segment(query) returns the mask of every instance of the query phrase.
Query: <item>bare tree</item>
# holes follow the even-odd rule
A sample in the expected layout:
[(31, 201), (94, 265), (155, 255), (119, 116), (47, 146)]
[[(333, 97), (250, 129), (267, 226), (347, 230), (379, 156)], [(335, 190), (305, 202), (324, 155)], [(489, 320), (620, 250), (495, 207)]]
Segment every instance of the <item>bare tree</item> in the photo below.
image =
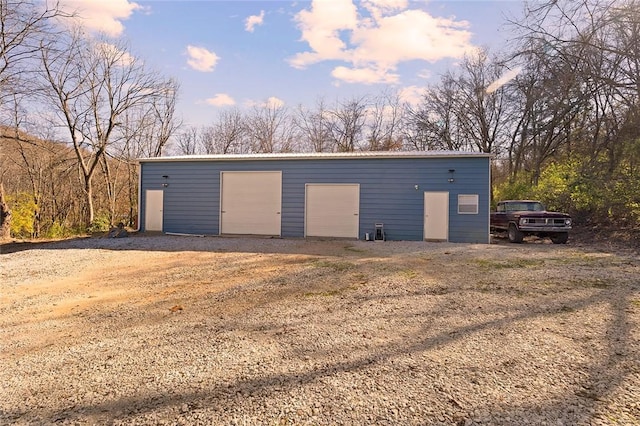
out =
[(466, 148), (467, 141), (464, 136), (457, 118), (461, 114), (458, 110), (462, 102), (458, 99), (457, 83), (454, 77), (450, 74), (445, 74), (442, 78), (439, 85), (430, 88), (426, 93), (420, 122), (427, 136), (427, 148), (433, 149), (460, 150)]
[(163, 81), (158, 77), (156, 93), (151, 93), (148, 102), (142, 102), (134, 108), (130, 108), (131, 114), (128, 109), (125, 113), (127, 121), (124, 131), (134, 137), (126, 138), (128, 144), (133, 144), (136, 149), (134, 150), (136, 157), (126, 157), (129, 161), (139, 157), (158, 157), (162, 155), (165, 148), (182, 124), (175, 116), (177, 97), (179, 90), (179, 83), (173, 79)]
[[(424, 96), (422, 104), (418, 108), (409, 110), (409, 123), (405, 122), (405, 134), (413, 149), (424, 150), (456, 150), (471, 149), (472, 138), (465, 131), (461, 118), (466, 119), (465, 96), (459, 87), (467, 85), (464, 81), (460, 81), (460, 76), (448, 72), (443, 74), (439, 82), (429, 87)], [(476, 90), (484, 90), (482, 87)], [(466, 89), (470, 92), (474, 91)]]
[(621, 130), (628, 127), (626, 123), (635, 121), (634, 116), (640, 94), (640, 3), (636, 0), (621, 2), (610, 0), (582, 0), (576, 1), (556, 0), (533, 3), (522, 21), (513, 23), (519, 31), (517, 57), (525, 64), (526, 78), (518, 79), (518, 88), (523, 96), (522, 127), (510, 150), (512, 175), (522, 167), (531, 170), (535, 182), (545, 161), (561, 152), (582, 152), (596, 164), (603, 154), (609, 159), (609, 171), (614, 169), (625, 151), (625, 143), (621, 138)]
[(455, 89), (458, 93), (457, 120), (465, 138), (472, 141), (478, 151), (488, 153), (494, 153), (497, 148), (496, 145), (504, 141), (502, 131), (505, 124), (504, 117), (504, 92), (501, 88), (491, 91), (487, 90), (492, 83), (500, 79), (503, 69), (501, 65), (489, 57), (486, 51), (481, 51), (476, 54), (465, 57), (462, 68), (462, 72), (455, 80)]
[(286, 107), (272, 102), (267, 102), (263, 105), (254, 107), (253, 111), (248, 115), (245, 128), (251, 144), (251, 152), (260, 153), (288, 152), (292, 150), (293, 135), (294, 127)]
[(331, 152), (334, 147), (331, 143), (330, 136), (327, 129), (328, 111), (322, 98), (316, 101), (315, 109), (309, 109), (300, 104), (297, 108), (294, 117), (294, 124), (297, 128), (300, 135), (304, 142), (301, 147), (303, 151), (309, 150), (313, 152)]
[[(128, 224), (132, 226), (136, 217), (138, 183), (137, 176), (137, 164), (135, 160), (142, 157), (157, 157), (162, 155), (170, 140), (177, 132), (182, 123), (175, 118), (175, 110), (179, 85), (175, 80), (170, 79), (163, 82), (159, 80), (159, 89), (149, 102), (144, 102), (123, 112), (123, 125), (116, 129), (119, 135), (111, 145), (102, 161), (102, 168), (105, 178), (110, 180), (107, 185), (110, 215), (113, 222), (116, 215), (116, 208), (118, 196), (126, 186), (128, 197)], [(122, 188), (115, 188), (118, 182), (122, 182)], [(111, 173), (111, 167), (115, 167), (115, 173)], [(122, 179), (122, 175), (126, 175), (126, 179)]]
[(5, 194), (3, 182), (1, 174), (0, 175), (0, 241), (5, 240), (10, 238), (11, 224), (11, 218), (12, 214), (7, 203), (5, 198)]
[[(52, 227), (64, 227), (74, 208), (77, 195), (74, 191), (77, 186), (77, 171), (71, 150), (64, 144), (52, 141), (47, 136), (46, 128), (38, 123), (25, 124), (18, 122), (19, 126), (33, 129), (28, 132), (19, 130), (17, 125), (4, 127), (0, 133), (0, 148), (2, 152), (0, 172), (12, 189), (11, 194), (13, 206), (21, 206), (19, 218), (21, 237), (38, 237), (49, 231)], [(39, 136), (36, 135), (38, 128), (46, 131)]]
[(364, 127), (366, 122), (367, 100), (364, 96), (360, 98), (353, 98), (347, 101), (340, 103), (333, 109), (328, 112), (328, 119), (326, 123), (327, 133), (338, 152), (354, 152), (360, 145)]
[(198, 128), (193, 126), (187, 127), (177, 135), (176, 148), (177, 154), (184, 155), (193, 155), (198, 153)]
[(218, 154), (215, 138), (215, 130), (213, 125), (208, 126), (202, 126), (198, 132), (197, 145), (201, 151), (205, 154)]
[(60, 10), (58, 2), (46, 2), (31, 0), (0, 0), (0, 105), (7, 96), (13, 97), (17, 90), (32, 91), (34, 86), (25, 85), (25, 79), (33, 74), (34, 68), (34, 59), (37, 63), (38, 54), (42, 44), (53, 43), (54, 28), (50, 25), (53, 18), (69, 16)]
[(398, 150), (402, 148), (403, 144), (402, 134), (400, 128), (405, 110), (403, 105), (397, 93), (391, 93), (385, 92), (375, 98), (373, 104), (369, 110), (369, 117), (367, 125), (368, 130), (368, 134), (366, 138), (368, 145), (367, 149), (370, 151), (383, 151)]
[(239, 109), (234, 108), (222, 111), (218, 117), (217, 122), (210, 126), (203, 128), (201, 132), (201, 144), (207, 154), (220, 154), (243, 153), (247, 152), (247, 148), (243, 146), (248, 131), (245, 122), (245, 118)]
[[(26, 77), (32, 75), (33, 63), (41, 45), (52, 41), (50, 23), (53, 18), (65, 15), (60, 10), (57, 2), (52, 4), (45, 2), (26, 0), (0, 0), (0, 108), (8, 97), (13, 97), (19, 91), (30, 91), (34, 88), (25, 84)], [(3, 177), (0, 173), (0, 237), (8, 237), (10, 232), (10, 223), (11, 213), (4, 195)]]
[[(77, 29), (53, 48), (42, 48), (42, 60), (45, 80), (48, 86), (48, 100), (56, 112), (57, 116), (67, 131), (76, 155), (81, 173), (87, 208), (87, 224), (91, 224), (95, 216), (93, 189), (93, 177), (101, 164), (106, 175), (110, 174), (109, 165), (104, 159), (115, 140), (121, 136), (119, 132), (127, 111), (152, 104), (166, 92), (166, 86), (155, 73), (146, 70), (141, 60), (131, 55), (126, 46), (113, 44), (103, 40), (89, 40)], [(108, 191), (114, 194), (113, 188)]]

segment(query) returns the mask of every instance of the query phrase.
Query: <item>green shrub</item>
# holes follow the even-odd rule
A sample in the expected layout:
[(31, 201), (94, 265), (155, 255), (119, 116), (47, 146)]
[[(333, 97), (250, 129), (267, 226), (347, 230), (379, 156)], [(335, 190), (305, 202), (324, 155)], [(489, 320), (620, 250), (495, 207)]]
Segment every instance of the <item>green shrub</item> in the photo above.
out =
[(496, 185), (494, 189), (494, 201), (517, 199), (526, 199), (533, 198), (533, 190), (529, 176), (525, 174), (518, 175), (518, 176), (514, 182), (506, 182)]
[(593, 159), (575, 156), (570, 160), (548, 164), (541, 172), (537, 185), (533, 185), (531, 176), (522, 172), (515, 181), (502, 183), (494, 185), (494, 201), (509, 199), (535, 199), (543, 202), (548, 209), (570, 213), (577, 223), (607, 224), (613, 222), (617, 225), (637, 226), (640, 222), (640, 168), (631, 162), (622, 162), (613, 172), (607, 168), (607, 157)]
[(88, 232), (92, 233), (103, 232), (108, 232), (111, 226), (111, 223), (109, 213), (104, 211), (100, 211), (95, 217), (88, 230)]
[(11, 235), (17, 238), (29, 238), (33, 236), (34, 232), (34, 218), (38, 207), (29, 193), (21, 193), (16, 196), (7, 196), (7, 202), (9, 205), (12, 213), (11, 224)]
[(75, 234), (72, 230), (66, 227), (62, 224), (58, 222), (53, 222), (47, 228), (44, 234), (45, 238), (55, 239), (60, 238), (65, 238)]

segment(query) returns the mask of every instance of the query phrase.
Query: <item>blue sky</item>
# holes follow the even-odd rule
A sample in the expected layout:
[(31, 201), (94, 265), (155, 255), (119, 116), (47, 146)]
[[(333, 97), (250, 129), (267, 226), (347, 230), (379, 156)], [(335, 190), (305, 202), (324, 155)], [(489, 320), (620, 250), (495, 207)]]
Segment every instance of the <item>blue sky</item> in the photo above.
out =
[(62, 0), (63, 7), (77, 10), (83, 24), (91, 31), (101, 31), (115, 38), (120, 36), (129, 43), (132, 53), (166, 76), (175, 78), (181, 85), (178, 113), (185, 123), (198, 126), (212, 123), (221, 109), (232, 107), (247, 108), (268, 103), (293, 107), (301, 104), (312, 107), (320, 97), (328, 103), (366, 95), (375, 95), (387, 90), (397, 91), (407, 102), (415, 101), (426, 84), (437, 81), (439, 73), (456, 64), (464, 54), (484, 45), (497, 50), (504, 47), (508, 33), (502, 26), (505, 17), (520, 14), (522, 1), (455, 0), (437, 1), (377, 0), (252, 1), (182, 0), (131, 1), (127, 0)]

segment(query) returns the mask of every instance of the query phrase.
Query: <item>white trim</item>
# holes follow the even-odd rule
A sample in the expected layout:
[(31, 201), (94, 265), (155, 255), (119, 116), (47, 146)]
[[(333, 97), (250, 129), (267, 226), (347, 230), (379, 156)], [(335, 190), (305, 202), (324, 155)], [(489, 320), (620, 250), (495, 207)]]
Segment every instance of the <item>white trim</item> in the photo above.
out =
[[(137, 219), (137, 228), (133, 232), (139, 232), (141, 228), (141, 220), (142, 198), (142, 166), (140, 163), (137, 165), (138, 179), (138, 191)], [(145, 208), (146, 210), (146, 205)]]
[(395, 158), (466, 158), (470, 157), (477, 158), (492, 158), (494, 155), (484, 153), (457, 151), (364, 151), (360, 152), (334, 153), (276, 153), (254, 154), (236, 154), (214, 155), (193, 155), (165, 157), (142, 158), (137, 160), (140, 162), (174, 162), (197, 161), (247, 161), (270, 160), (297, 160), (358, 159)]

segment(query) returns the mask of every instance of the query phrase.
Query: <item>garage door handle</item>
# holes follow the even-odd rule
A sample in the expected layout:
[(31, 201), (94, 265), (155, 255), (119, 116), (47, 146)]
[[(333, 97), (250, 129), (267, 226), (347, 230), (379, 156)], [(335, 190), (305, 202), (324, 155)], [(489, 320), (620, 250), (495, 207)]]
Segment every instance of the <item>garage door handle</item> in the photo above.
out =
[(355, 217), (356, 216), (360, 215), (358, 213), (354, 213)]
[(282, 213), (280, 212), (276, 212), (277, 215), (278, 213), (278, 215)]
[(226, 213), (226, 211), (221, 211), (221, 213)]

